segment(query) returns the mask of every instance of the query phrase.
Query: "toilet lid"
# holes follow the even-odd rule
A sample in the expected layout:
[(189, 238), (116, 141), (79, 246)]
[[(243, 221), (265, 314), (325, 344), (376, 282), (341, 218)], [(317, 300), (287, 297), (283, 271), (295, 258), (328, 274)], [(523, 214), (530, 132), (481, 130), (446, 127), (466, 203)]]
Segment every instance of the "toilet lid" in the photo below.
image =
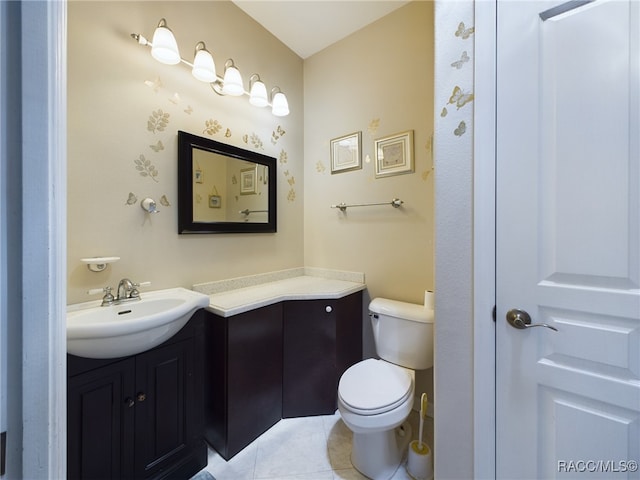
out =
[(338, 391), (342, 402), (352, 411), (366, 415), (371, 415), (383, 413), (396, 407), (401, 404), (411, 395), (413, 384), (411, 375), (404, 368), (376, 359), (367, 359), (352, 366), (344, 372), (340, 380)]

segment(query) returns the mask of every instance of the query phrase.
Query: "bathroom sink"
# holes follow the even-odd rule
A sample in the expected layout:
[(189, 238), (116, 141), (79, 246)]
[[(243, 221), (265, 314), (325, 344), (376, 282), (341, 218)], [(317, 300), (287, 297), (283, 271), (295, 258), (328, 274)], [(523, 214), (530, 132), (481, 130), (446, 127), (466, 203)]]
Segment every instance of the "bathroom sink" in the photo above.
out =
[(140, 300), (125, 302), (109, 306), (100, 306), (100, 300), (67, 306), (67, 352), (77, 356), (100, 359), (121, 357), (146, 351), (164, 342), (178, 332), (188, 321), (195, 311), (209, 305), (209, 296), (183, 288), (171, 289), (143, 292)]

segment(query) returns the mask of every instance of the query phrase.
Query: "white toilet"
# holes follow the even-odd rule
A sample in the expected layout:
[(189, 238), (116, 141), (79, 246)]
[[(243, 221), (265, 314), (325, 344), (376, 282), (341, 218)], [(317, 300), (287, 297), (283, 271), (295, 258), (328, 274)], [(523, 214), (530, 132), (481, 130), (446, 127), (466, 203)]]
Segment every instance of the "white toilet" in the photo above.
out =
[(352, 366), (344, 372), (339, 382), (338, 393), (338, 408), (344, 422), (353, 433), (351, 462), (360, 473), (374, 480), (386, 480), (392, 477), (402, 460), (403, 454), (411, 439), (411, 428), (406, 421), (414, 403), (414, 371), (433, 367), (433, 331), (434, 313), (432, 309), (419, 305), (380, 298), (371, 301), (369, 308), (377, 354), (381, 359), (366, 359)]

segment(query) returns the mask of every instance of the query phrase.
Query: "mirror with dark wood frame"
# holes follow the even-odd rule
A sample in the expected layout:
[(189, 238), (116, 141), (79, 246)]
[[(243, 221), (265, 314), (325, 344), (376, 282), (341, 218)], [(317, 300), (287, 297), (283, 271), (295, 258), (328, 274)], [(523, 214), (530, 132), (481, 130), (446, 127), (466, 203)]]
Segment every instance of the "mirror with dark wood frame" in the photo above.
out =
[(205, 233), (272, 233), (277, 231), (276, 212), (276, 159), (262, 154), (212, 140), (185, 132), (178, 131), (178, 234)]

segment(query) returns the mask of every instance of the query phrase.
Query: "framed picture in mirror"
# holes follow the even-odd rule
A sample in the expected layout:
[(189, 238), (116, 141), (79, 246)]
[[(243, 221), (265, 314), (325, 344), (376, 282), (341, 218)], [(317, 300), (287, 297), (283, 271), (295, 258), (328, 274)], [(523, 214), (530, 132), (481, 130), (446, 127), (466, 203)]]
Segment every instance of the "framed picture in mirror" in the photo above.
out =
[(252, 167), (250, 168), (242, 169), (240, 173), (240, 195), (251, 195), (256, 194), (256, 167)]
[(221, 196), (217, 195), (209, 195), (209, 208), (221, 208), (222, 201), (221, 200)]

